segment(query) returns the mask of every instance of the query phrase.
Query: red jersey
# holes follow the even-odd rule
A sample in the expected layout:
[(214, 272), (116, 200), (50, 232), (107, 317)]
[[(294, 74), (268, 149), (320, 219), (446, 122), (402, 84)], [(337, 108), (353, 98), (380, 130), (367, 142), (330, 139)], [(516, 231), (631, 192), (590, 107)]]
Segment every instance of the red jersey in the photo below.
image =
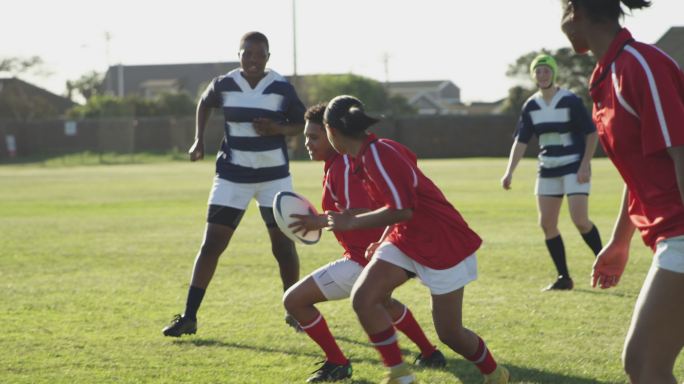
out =
[[(335, 203), (347, 209), (364, 208), (371, 210), (377, 209), (381, 206), (372, 202), (363, 188), (362, 181), (352, 173), (352, 162), (348, 156), (336, 154), (326, 160), (324, 171), (322, 205), (323, 210), (339, 211)], [(377, 241), (381, 238), (384, 228), (373, 228), (364, 230), (342, 231), (333, 231), (339, 243), (345, 250), (344, 257), (352, 260), (364, 266), (369, 262), (365, 257), (365, 252), (369, 244)]]
[(446, 199), (437, 186), (418, 169), (416, 155), (399, 143), (386, 139), (379, 139), (374, 135), (369, 135), (354, 163), (354, 172), (362, 177), (364, 186), (373, 200), (388, 208), (399, 210), (404, 209), (412, 209), (413, 213), (410, 220), (395, 224), (386, 240), (392, 243), (409, 257), (423, 265), (435, 269), (445, 269), (455, 266), (478, 249), (482, 241), (478, 235), (470, 229), (459, 213)]
[(652, 248), (662, 239), (684, 234), (684, 208), (677, 184), (673, 161), (665, 149), (684, 145), (684, 75), (674, 60), (654, 46), (634, 41), (629, 31), (623, 28), (612, 42), (610, 48), (597, 64), (592, 75), (590, 92), (594, 103), (593, 116), (603, 148), (617, 168), (628, 189), (628, 203), (631, 220), (640, 231), (644, 242)]

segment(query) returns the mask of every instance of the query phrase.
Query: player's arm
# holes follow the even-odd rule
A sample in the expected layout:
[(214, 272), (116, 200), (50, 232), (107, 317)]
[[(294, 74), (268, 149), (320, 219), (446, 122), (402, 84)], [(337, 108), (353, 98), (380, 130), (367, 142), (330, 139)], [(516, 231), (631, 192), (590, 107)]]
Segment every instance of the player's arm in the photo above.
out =
[(667, 148), (667, 151), (673, 160), (674, 164), (676, 178), (678, 187), (683, 205), (684, 203), (684, 146), (673, 147)]
[(598, 141), (598, 135), (595, 131), (586, 135), (585, 145), (585, 149), (580, 165), (577, 175), (578, 183), (586, 183), (590, 181), (591, 177), (591, 161), (595, 153), (597, 147)]
[(206, 124), (212, 113), (212, 108), (205, 106), (202, 100), (197, 103), (196, 116), (195, 140), (188, 152), (190, 156), (190, 160), (194, 161), (202, 159), (204, 156), (204, 135)]
[(621, 276), (624, 271), (629, 255), (629, 249), (632, 237), (636, 228), (629, 217), (628, 206), (628, 191), (625, 185), (620, 211), (617, 218), (611, 238), (598, 255), (593, 267), (592, 282), (593, 287), (599, 286), (604, 289), (617, 285)]
[(342, 231), (382, 227), (388, 226), (411, 219), (413, 212), (411, 208), (403, 209), (395, 209), (388, 207), (383, 207), (372, 211), (355, 215), (345, 209), (340, 212), (330, 211), (326, 211), (328, 219), (328, 227), (332, 230), (338, 230)]
[(509, 156), (508, 164), (504, 175), (501, 180), (502, 187), (507, 190), (511, 188), (512, 178), (513, 173), (522, 158), (523, 157), (527, 147), (527, 143), (522, 143), (516, 138), (511, 148)]

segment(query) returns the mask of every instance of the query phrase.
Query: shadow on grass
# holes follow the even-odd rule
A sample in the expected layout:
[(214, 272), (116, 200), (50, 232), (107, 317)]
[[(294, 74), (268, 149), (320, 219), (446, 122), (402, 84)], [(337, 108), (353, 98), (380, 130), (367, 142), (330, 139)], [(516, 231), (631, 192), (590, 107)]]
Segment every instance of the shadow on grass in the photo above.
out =
[[(174, 340), (173, 343), (179, 345), (186, 345), (191, 344), (200, 347), (211, 347), (228, 348), (249, 350), (264, 353), (264, 352), (297, 356), (303, 356), (310, 357), (317, 362), (322, 360), (321, 354), (307, 353), (295, 350), (288, 350), (258, 346), (234, 343), (215, 339), (191, 339), (189, 340)], [(357, 380), (353, 379), (344, 382), (346, 383), (367, 384), (372, 384), (373, 382), (366, 380)], [(364, 361), (361, 359), (355, 359), (352, 357), (352, 362), (357, 361)], [(366, 362), (371, 363), (378, 362), (374, 360), (366, 360)]]
[[(545, 384), (549, 383), (558, 384), (616, 384), (613, 382), (601, 381), (594, 379), (575, 376), (556, 373), (527, 367), (504, 364), (511, 374), (511, 383), (534, 383)], [(470, 362), (460, 359), (455, 359), (447, 357), (448, 361), (447, 370), (450, 372), (464, 384), (478, 384), (482, 382), (482, 376)]]
[[(601, 381), (594, 379), (556, 373), (523, 366), (517, 366), (509, 364), (504, 364), (511, 374), (511, 383), (545, 384), (549, 383), (558, 384), (616, 384), (613, 382)], [(216, 339), (186, 339), (172, 341), (176, 345), (194, 345), (198, 347), (207, 347), (228, 348), (248, 350), (264, 353), (269, 353), (309, 357), (313, 360), (318, 361), (322, 358), (321, 354), (304, 352), (294, 349), (282, 349), (229, 342)], [(447, 366), (444, 370), (450, 373), (463, 384), (478, 384), (482, 382), (482, 376), (473, 364), (459, 357), (455, 357), (453, 353), (447, 353)], [(372, 364), (381, 364), (380, 358), (375, 359), (357, 358), (350, 356), (351, 362), (362, 362)], [(372, 348), (371, 344), (343, 337), (338, 337), (339, 340), (349, 343)], [(420, 380), (421, 372), (429, 372), (433, 368), (423, 368), (412, 366)], [(408, 363), (412, 363), (408, 358), (413, 352), (402, 348), (402, 352)], [(353, 380), (349, 383), (368, 384), (372, 382), (365, 380)]]
[(638, 297), (638, 293), (631, 292), (617, 291), (609, 289), (591, 288), (574, 288), (575, 292), (597, 295), (604, 295), (620, 297), (632, 298), (636, 299)]

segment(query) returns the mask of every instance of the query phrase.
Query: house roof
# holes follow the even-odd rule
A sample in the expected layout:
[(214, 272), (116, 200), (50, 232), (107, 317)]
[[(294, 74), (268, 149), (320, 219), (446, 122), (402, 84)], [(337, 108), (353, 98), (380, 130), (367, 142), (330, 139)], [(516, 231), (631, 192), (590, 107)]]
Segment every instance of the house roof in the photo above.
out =
[(55, 94), (49, 91), (15, 77), (9, 78), (0, 78), (0, 98), (3, 98), (3, 92), (7, 92), (11, 89), (21, 88), (25, 90), (29, 95), (39, 97), (43, 99), (52, 106), (53, 106), (58, 113), (62, 114), (69, 109), (76, 105), (76, 103), (66, 97)]
[(656, 45), (668, 54), (679, 63), (680, 68), (684, 68), (684, 26), (676, 26), (670, 28), (656, 43)]
[(186, 91), (193, 97), (197, 96), (211, 79), (239, 67), (239, 62), (218, 62), (214, 63), (193, 63), (149, 65), (134, 65), (110, 66), (106, 73), (102, 84), (103, 90), (118, 94), (119, 89), (120, 67), (123, 81), (124, 94), (141, 94), (146, 86), (155, 85), (159, 86), (163, 84), (177, 87), (179, 91)]

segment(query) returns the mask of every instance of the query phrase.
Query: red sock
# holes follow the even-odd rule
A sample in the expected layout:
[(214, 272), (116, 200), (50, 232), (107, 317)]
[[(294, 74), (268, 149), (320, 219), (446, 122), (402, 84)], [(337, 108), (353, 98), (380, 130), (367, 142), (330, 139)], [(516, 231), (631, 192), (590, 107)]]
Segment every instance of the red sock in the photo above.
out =
[(473, 356), (466, 358), (475, 364), (481, 372), (483, 374), (489, 374), (493, 372), (496, 368), (497, 364), (487, 347), (483, 340), (477, 335), (478, 341), (478, 346), (477, 350)]
[(421, 351), (421, 355), (424, 357), (429, 357), (437, 349), (435, 345), (431, 344), (425, 335), (422, 329), (413, 316), (411, 311), (404, 305), (404, 313), (397, 319), (393, 319), (393, 323), (394, 327), (403, 333), (419, 347)]
[(403, 362), (394, 327), (391, 327), (386, 330), (376, 334), (369, 335), (370, 340), (376, 349), (381, 355), (384, 365), (390, 368), (402, 364)]
[(318, 317), (314, 321), (307, 325), (301, 325), (302, 329), (306, 332), (308, 336), (320, 346), (326, 355), (326, 360), (331, 363), (340, 365), (347, 364), (348, 360), (340, 349), (331, 333), (323, 316), (319, 313)]

